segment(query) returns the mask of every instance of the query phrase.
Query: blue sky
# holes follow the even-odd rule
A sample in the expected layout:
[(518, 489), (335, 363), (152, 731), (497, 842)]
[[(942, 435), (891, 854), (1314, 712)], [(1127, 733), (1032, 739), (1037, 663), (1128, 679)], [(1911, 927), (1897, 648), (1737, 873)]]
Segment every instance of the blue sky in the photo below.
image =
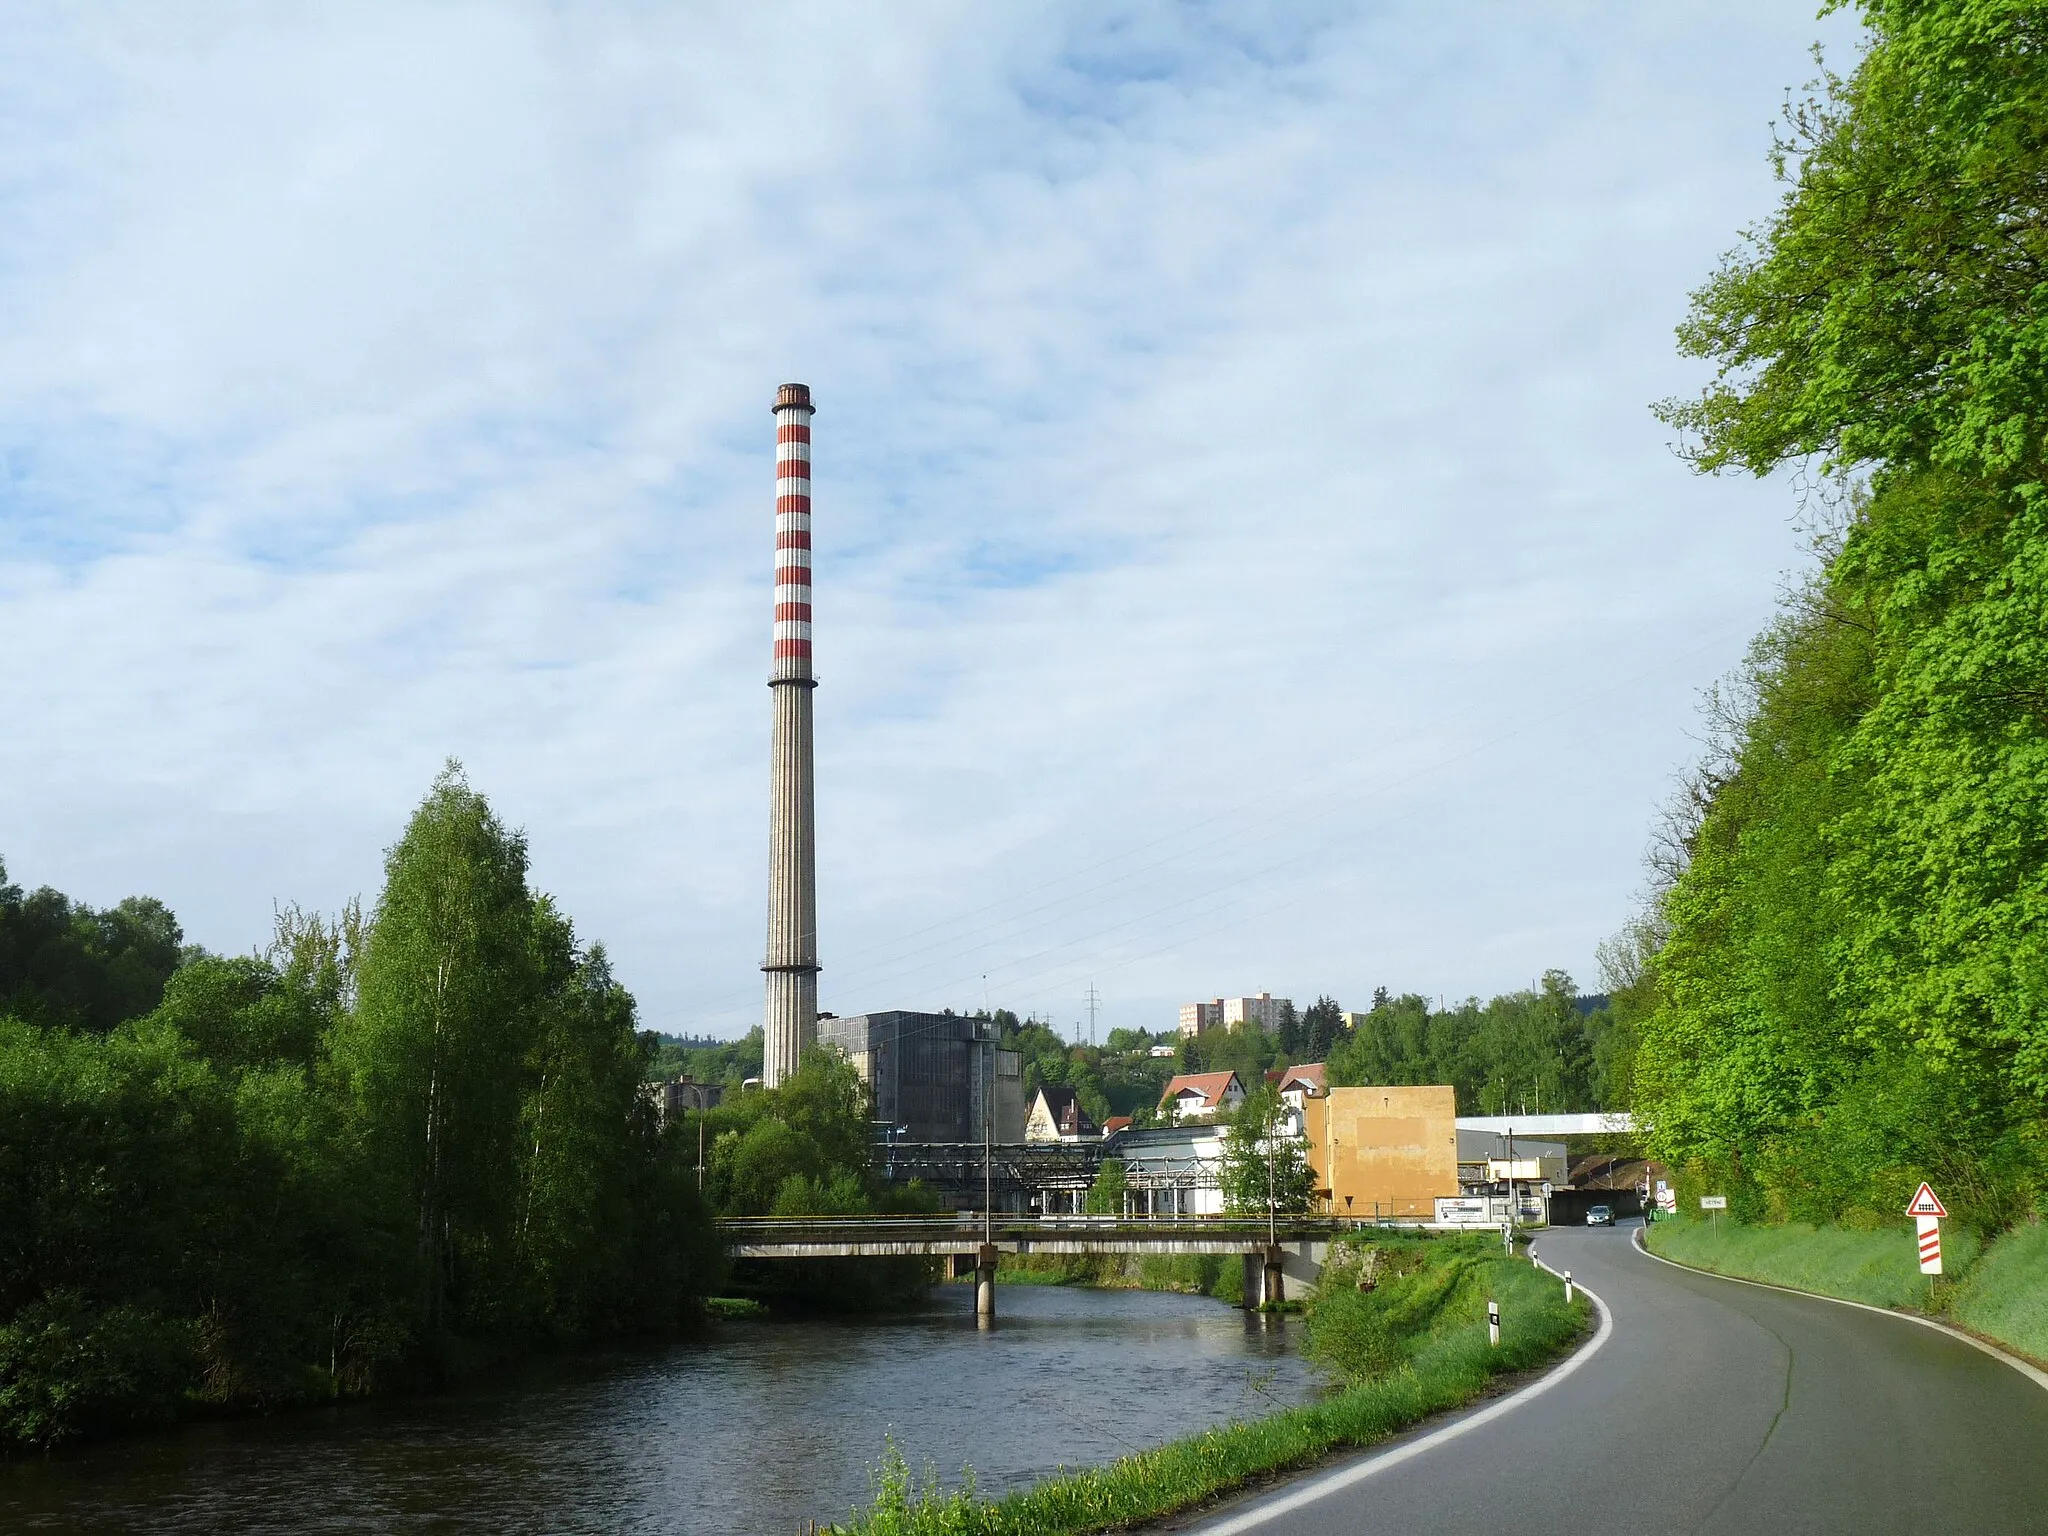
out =
[(1560, 965), (1592, 984), (1594, 946), (1630, 913), (1648, 822), (1691, 754), (1697, 692), (1734, 663), (1800, 557), (1798, 486), (1690, 477), (1646, 403), (1701, 382), (1670, 343), (1688, 291), (1777, 195), (1765, 162), (1771, 116), (1818, 38), (1846, 60), (1853, 29), (1782, 6), (406, 6), (363, 3), (327, 11), (168, 6), (11, 8), (0, 29), (0, 850), (13, 877), (105, 902), (142, 890), (170, 901), (197, 942), (236, 952), (263, 940), (274, 904), (375, 896), (382, 851), (449, 754), (532, 840), (536, 878), (614, 958), (654, 1027), (734, 1033), (757, 1017), (764, 902), (772, 392), (790, 378), (816, 392), (822, 1003), (837, 1011), (995, 1001), (1071, 1026), (1093, 981), (1110, 1024), (1165, 1026), (1179, 1000), (1242, 991), (1492, 993)]

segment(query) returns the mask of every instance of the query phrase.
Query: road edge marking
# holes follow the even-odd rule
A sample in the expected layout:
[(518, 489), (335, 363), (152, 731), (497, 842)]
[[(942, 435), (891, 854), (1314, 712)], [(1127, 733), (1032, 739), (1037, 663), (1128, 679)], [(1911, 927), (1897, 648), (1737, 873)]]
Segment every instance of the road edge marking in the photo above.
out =
[(2048, 1390), (2048, 1372), (2028, 1361), (1966, 1331), (1919, 1314), (1878, 1306), (1814, 1291), (1721, 1273), (1659, 1255), (1648, 1249), (1643, 1229), (1638, 1229), (1632, 1240), (1634, 1249), (1647, 1258), (1696, 1275), (1833, 1303), (1920, 1325), (1965, 1343), (1999, 1360), (2029, 1379), (2044, 1390)]
[[(1234, 1536), (1294, 1512), (1403, 1463), (1502, 1416), (1547, 1391), (1574, 1373), (1606, 1344), (1614, 1331), (1612, 1311), (1597, 1293), (1574, 1280), (1574, 1288), (1592, 1302), (1600, 1320), (1592, 1338), (1539, 1379), (1489, 1405), (1404, 1444), (1370, 1455), (1348, 1466), (1316, 1476), (1287, 1493), (1222, 1521), (1187, 1528), (1200, 1536)], [(1562, 1274), (1532, 1255), (1531, 1262), (1562, 1280)]]

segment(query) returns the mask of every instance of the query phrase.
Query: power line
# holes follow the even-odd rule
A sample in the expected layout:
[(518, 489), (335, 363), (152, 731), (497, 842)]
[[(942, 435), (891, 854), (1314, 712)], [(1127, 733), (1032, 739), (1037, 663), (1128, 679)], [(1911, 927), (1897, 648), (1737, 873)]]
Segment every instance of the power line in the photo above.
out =
[[(1238, 840), (1256, 831), (1271, 830), (1284, 822), (1310, 819), (1329, 803), (1349, 796), (1372, 799), (1496, 747), (1561, 714), (1574, 712), (1723, 643), (1727, 634), (1741, 627), (1729, 625), (1704, 642), (1553, 709), (1540, 710), (1509, 729), (1494, 734), (1461, 751), (1432, 760), (1394, 778), (1361, 790), (1355, 785), (1343, 785), (1313, 797), (1295, 800), (1282, 810), (1258, 819), (1210, 841), (1209, 847)], [(983, 925), (962, 934), (954, 942), (923, 945), (891, 957), (881, 956), (839, 971), (839, 986), (859, 977), (893, 977), (904, 980), (1055, 924), (1057, 917), (1020, 929), (1014, 926), (1016, 918), (1004, 923)], [(998, 969), (1010, 968), (1107, 937), (1129, 927), (1220, 895), (1223, 906), (1246, 901), (1246, 884), (1328, 850), (1324, 846), (1285, 858), (1236, 880), (1228, 886), (1211, 889), (1003, 963)], [(1026, 895), (1052, 889), (1070, 880), (1168, 843), (1285, 791), (1274, 790), (1241, 801), (1200, 821), (1180, 828), (1021, 893)], [(1052, 910), (1076, 899), (1108, 890), (1128, 880), (1173, 863), (1179, 854), (1125, 872), (1097, 885), (1017, 914), (1017, 919)], [(912, 932), (907, 938), (937, 932), (965, 918), (999, 909), (1015, 898), (1007, 898)], [(943, 958), (897, 970), (902, 963), (936, 950), (946, 951)], [(718, 1018), (741, 1009), (699, 1010), (693, 1016), (700, 1021)], [(940, 988), (962, 984), (988, 972), (980, 971), (935, 984)], [(965, 950), (955, 947), (959, 942), (986, 933), (994, 936)], [(1411, 740), (1429, 733), (1420, 729), (1401, 740)], [(1164, 953), (1190, 938), (1150, 953)], [(1304, 897), (1267, 910), (1283, 910)], [(1045, 974), (1048, 966), (1018, 979)], [(1354, 757), (1345, 767), (1364, 760)], [(1190, 914), (1196, 920), (1206, 914)], [(731, 993), (735, 999), (746, 994)]]

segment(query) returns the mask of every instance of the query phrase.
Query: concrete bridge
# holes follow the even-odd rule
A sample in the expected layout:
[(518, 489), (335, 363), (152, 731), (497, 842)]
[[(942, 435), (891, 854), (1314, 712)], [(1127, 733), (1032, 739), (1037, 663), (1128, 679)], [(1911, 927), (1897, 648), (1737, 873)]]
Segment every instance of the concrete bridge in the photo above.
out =
[(719, 1221), (718, 1228), (734, 1258), (921, 1257), (949, 1259), (957, 1276), (972, 1268), (977, 1276), (977, 1316), (985, 1322), (994, 1317), (994, 1276), (1001, 1253), (1069, 1255), (1238, 1255), (1243, 1265), (1245, 1307), (1284, 1300), (1286, 1277), (1312, 1286), (1322, 1268), (1332, 1236), (1370, 1224), (1326, 1217), (1281, 1216), (1271, 1224), (1264, 1218), (1146, 1218), (1103, 1216), (1020, 1217), (1014, 1214), (951, 1213), (903, 1216), (733, 1218)]

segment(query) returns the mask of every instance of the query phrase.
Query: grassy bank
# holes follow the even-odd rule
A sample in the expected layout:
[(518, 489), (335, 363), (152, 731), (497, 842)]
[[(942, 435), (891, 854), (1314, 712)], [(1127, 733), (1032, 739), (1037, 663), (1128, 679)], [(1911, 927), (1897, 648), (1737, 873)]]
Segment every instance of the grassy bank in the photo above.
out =
[[(996, 1500), (976, 1496), (969, 1471), (961, 1488), (946, 1490), (932, 1473), (918, 1479), (893, 1447), (877, 1475), (877, 1501), (840, 1530), (850, 1536), (1082, 1536), (1176, 1513), (1340, 1451), (1375, 1444), (1429, 1416), (1470, 1403), (1501, 1373), (1530, 1369), (1553, 1359), (1583, 1332), (1589, 1313), (1583, 1298), (1567, 1307), (1558, 1281), (1527, 1262), (1502, 1258), (1487, 1237), (1363, 1243), (1333, 1267), (1306, 1320), (1311, 1354), (1343, 1384), (1324, 1400), (1211, 1430), (1095, 1468), (1065, 1474)], [(1504, 1336), (1498, 1349), (1488, 1344), (1484, 1310), (1488, 1298), (1500, 1302)], [(1357, 1289), (1363, 1275), (1374, 1289)]]
[[(1886, 1307), (1926, 1311), (1930, 1289), (1928, 1279), (1919, 1273), (1914, 1234), (1910, 1228), (1855, 1230), (1790, 1223), (1779, 1225), (1747, 1225), (1728, 1220), (1687, 1219), (1662, 1221), (1649, 1228), (1648, 1241), (1653, 1252), (1697, 1268)], [(1950, 1280), (1968, 1271), (1982, 1247), (1971, 1233), (1943, 1230), (1944, 1263)]]
[(1998, 1341), (2048, 1367), (2048, 1221), (2019, 1227), (1992, 1243), (1953, 1294), (1948, 1310), (1950, 1319), (1984, 1336)]
[(998, 1264), (998, 1283), (1150, 1290), (1206, 1295), (1236, 1304), (1242, 1297), (1242, 1272), (1239, 1260), (1231, 1256), (1201, 1255), (1083, 1255), (1005, 1255)]
[(2039, 1362), (2048, 1362), (2048, 1224), (2031, 1223), (2003, 1234), (1988, 1245), (1949, 1222), (1943, 1229), (1944, 1274), (1937, 1284), (1919, 1273), (1913, 1232), (1905, 1227), (1866, 1231), (1796, 1224), (1752, 1225), (1691, 1219), (1658, 1223), (1649, 1230), (1648, 1243), (1656, 1254), (1709, 1271), (1946, 1319)]

